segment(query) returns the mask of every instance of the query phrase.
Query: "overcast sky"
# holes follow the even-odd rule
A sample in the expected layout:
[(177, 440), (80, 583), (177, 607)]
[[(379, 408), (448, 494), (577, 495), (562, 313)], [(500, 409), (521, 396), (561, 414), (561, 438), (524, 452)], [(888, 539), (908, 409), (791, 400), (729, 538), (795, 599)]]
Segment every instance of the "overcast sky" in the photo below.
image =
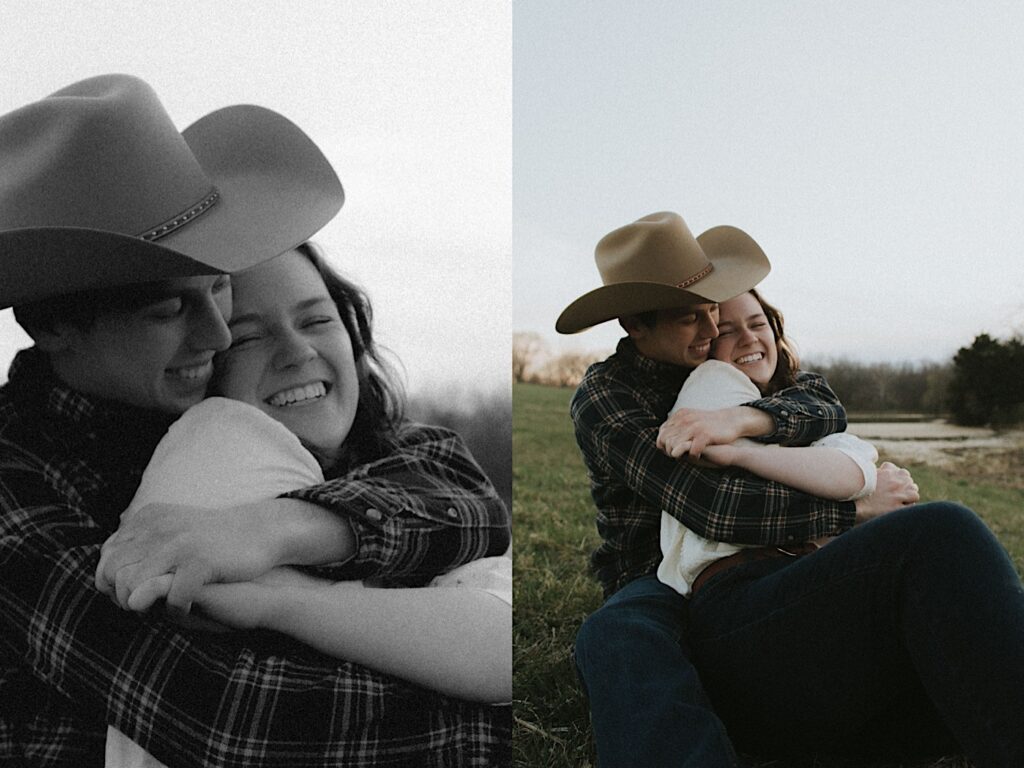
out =
[[(346, 188), (346, 206), (317, 239), (330, 251), (336, 266), (370, 290), (381, 340), (404, 362), (411, 391), (436, 387), (508, 388), (511, 326), (512, 14), (510, 2), (466, 0), (411, 2), (404, 0), (235, 0), (207, 2), (192, 0), (79, 0), (75, 2), (4, 0), (0, 30), (0, 113), (5, 113), (88, 76), (113, 72), (132, 73), (151, 83), (180, 129), (216, 108), (236, 103), (255, 103), (277, 110), (298, 123), (326, 153)], [(0, 314), (0, 380), (15, 349), (28, 343), (7, 309)]]
[(609, 350), (621, 334), (613, 322), (576, 336), (557, 337), (552, 326), (566, 304), (601, 283), (593, 261), (594, 244), (607, 232), (653, 211), (677, 210), (696, 234), (718, 224), (738, 225), (758, 241), (774, 264), (762, 287), (767, 299), (783, 309), (789, 331), (805, 358), (847, 357), (866, 361), (945, 360), (983, 331), (999, 337), (1024, 329), (1024, 51), (1024, 4), (1014, 2), (734, 1), (515, 0), (514, 9), (515, 216), (514, 329), (541, 333), (554, 349)]

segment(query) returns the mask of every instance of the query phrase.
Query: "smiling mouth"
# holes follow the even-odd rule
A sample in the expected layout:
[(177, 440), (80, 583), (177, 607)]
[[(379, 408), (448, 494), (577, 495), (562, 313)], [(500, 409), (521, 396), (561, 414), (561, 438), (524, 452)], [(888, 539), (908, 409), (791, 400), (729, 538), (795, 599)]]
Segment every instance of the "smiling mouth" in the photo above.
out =
[(757, 353), (749, 354), (736, 359), (736, 363), (740, 365), (759, 361), (763, 359), (764, 354), (760, 352)]
[(196, 382), (208, 378), (212, 371), (212, 361), (206, 361), (206, 362), (196, 365), (165, 369), (169, 376), (189, 382)]
[(320, 400), (328, 394), (329, 386), (325, 381), (318, 381), (309, 384), (280, 391), (265, 399), (266, 404), (276, 407), (285, 407), (309, 404)]
[(708, 341), (703, 343), (691, 346), (690, 348), (693, 353), (698, 354), (704, 354), (710, 351), (710, 341)]

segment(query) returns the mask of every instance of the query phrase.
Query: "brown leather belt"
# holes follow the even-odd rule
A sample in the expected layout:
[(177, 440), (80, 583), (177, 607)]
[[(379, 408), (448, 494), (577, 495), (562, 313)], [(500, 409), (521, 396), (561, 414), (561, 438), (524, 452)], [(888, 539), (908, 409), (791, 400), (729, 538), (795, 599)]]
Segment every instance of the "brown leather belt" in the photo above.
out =
[(701, 571), (692, 584), (690, 596), (695, 595), (704, 584), (714, 576), (736, 566), (747, 563), (770, 558), (783, 557), (798, 558), (816, 550), (820, 547), (813, 541), (784, 547), (767, 547), (745, 548), (734, 554), (712, 562)]

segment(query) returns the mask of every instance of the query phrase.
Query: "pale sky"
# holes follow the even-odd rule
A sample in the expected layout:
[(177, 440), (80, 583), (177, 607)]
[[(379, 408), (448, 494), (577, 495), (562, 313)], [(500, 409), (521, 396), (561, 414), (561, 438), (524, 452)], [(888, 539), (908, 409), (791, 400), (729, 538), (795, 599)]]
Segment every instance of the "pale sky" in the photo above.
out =
[(1001, 338), (1024, 329), (1024, 53), (1024, 5), (1016, 2), (744, 1), (515, 0), (514, 7), (514, 330), (539, 332), (555, 351), (611, 349), (621, 334), (614, 321), (568, 338), (554, 334), (554, 320), (570, 301), (600, 284), (592, 250), (603, 234), (653, 211), (676, 210), (696, 234), (721, 223), (741, 227), (759, 242), (774, 265), (762, 292), (785, 313), (787, 328), (805, 359), (846, 357), (864, 361), (945, 360), (982, 331)]
[[(0, 113), (6, 113), (85, 77), (117, 71), (136, 75), (151, 83), (180, 129), (217, 107), (253, 102), (279, 111), (304, 128), (333, 164), (346, 190), (346, 203), (336, 219), (315, 239), (327, 248), (335, 265), (370, 291), (380, 339), (403, 361), (411, 392), (440, 388), (447, 394), (508, 387), (511, 327), (512, 15), (510, 2), (499, 0), (287, 0), (199, 2), (195, 0), (75, 0), (4, 0), (0, 32)], [(29, 343), (7, 310), (0, 312), (0, 381), (15, 350)]]

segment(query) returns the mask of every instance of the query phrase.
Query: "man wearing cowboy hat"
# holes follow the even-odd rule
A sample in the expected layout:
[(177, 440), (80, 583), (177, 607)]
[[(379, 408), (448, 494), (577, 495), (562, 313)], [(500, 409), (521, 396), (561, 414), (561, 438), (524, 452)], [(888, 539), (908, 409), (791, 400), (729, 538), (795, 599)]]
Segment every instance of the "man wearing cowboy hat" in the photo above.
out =
[[(17, 355), (0, 395), (0, 758), (24, 765), (100, 765), (108, 723), (122, 731), (166, 764), (377, 765), (383, 758), (420, 765), (452, 764), (469, 755), (485, 763), (507, 747), (508, 725), (489, 709), (436, 697), (366, 669), (318, 657), (298, 644), (186, 631), (164, 618), (122, 611), (97, 591), (94, 579), (101, 545), (115, 531), (157, 443), (175, 417), (204, 397), (215, 352), (227, 348), (231, 299), (229, 274), (272, 258), (307, 240), (336, 214), (343, 202), (342, 187), (326, 158), (299, 128), (271, 110), (245, 105), (217, 109), (179, 134), (150, 87), (134, 77), (110, 75), (87, 79), (0, 118), (0, 308), (11, 307), (36, 344)], [(423, 581), (472, 557), (507, 548), (506, 530), (476, 521), (497, 515), (502, 504), (452, 480), (453, 495), (430, 521), (396, 509), (385, 524), (352, 500), (359, 489), (324, 484), (288, 497), (206, 518), (209, 531), (260, 515), (238, 538), (198, 537), (203, 555), (255, 577), (269, 565), (282, 537), (289, 537), (292, 564), (322, 565), (337, 578), (392, 576)]]
[(685, 650), (685, 599), (654, 576), (661, 557), (659, 534), (662, 509), (707, 538), (768, 545), (806, 541), (853, 526), (853, 504), (813, 499), (775, 485), (769, 494), (759, 478), (722, 490), (718, 473), (675, 458), (688, 453), (698, 458), (703, 446), (748, 437), (784, 444), (804, 444), (845, 428), (845, 411), (821, 377), (805, 376), (796, 387), (740, 407), (716, 412), (681, 411), (665, 422), (687, 373), (707, 359), (711, 342), (717, 335), (717, 304), (751, 289), (767, 275), (771, 265), (755, 241), (736, 227), (718, 226), (695, 238), (678, 214), (665, 212), (648, 215), (603, 237), (594, 254), (604, 285), (571, 302), (556, 321), (558, 332), (574, 333), (615, 318), (627, 333), (612, 356), (588, 369), (570, 405), (576, 436), (589, 472), (602, 542), (592, 556), (592, 565), (604, 588), (606, 603), (586, 620), (577, 637), (575, 660), (589, 700), (599, 763), (604, 766), (693, 766), (701, 768), (736, 765), (736, 757), (724, 727), (710, 707)]

